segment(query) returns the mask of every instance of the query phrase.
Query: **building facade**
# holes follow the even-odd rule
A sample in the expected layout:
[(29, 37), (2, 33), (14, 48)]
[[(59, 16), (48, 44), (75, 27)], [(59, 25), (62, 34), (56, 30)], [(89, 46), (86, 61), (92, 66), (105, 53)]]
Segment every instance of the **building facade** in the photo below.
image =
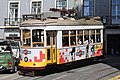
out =
[(106, 54), (119, 54), (120, 52), (120, 40), (119, 42), (120, 38), (120, 20), (119, 22), (120, 18), (120, 0), (84, 0), (83, 3), (83, 16), (101, 16), (103, 18), (104, 30), (104, 50)]
[(75, 9), (75, 8), (77, 9), (76, 12), (78, 15), (78, 16), (82, 16), (80, 15), (81, 13), (80, 14), (81, 10), (80, 12), (81, 7), (80, 6), (81, 0), (1, 0), (0, 3), (1, 7), (0, 8), (1, 12), (0, 13), (0, 26), (5, 26), (5, 35), (6, 37), (4, 38), (9, 39), (18, 39), (20, 38), (19, 29), (18, 31), (19, 24), (22, 22), (23, 18), (22, 20), (22, 15), (29, 14), (40, 14), (46, 12), (50, 12), (50, 8), (65, 9)]
[[(17, 25), (20, 20), (18, 20), (23, 17), (21, 16), (24, 14), (37, 14), (47, 12), (49, 12), (49, 9), (52, 8), (63, 9), (61, 8), (69, 9), (73, 9), (75, 7), (77, 8), (77, 12), (79, 16), (81, 11), (80, 10), (81, 6), (80, 8), (81, 4), (80, 6), (81, 2), (81, 0), (1, 0), (0, 3), (1, 7), (0, 8), (1, 12), (0, 13), (0, 26), (7, 25)], [(11, 23), (8, 24), (4, 24), (4, 20), (6, 17), (6, 23), (9, 22)], [(18, 19), (16, 18), (20, 18)]]
[(110, 7), (108, 8), (109, 12), (109, 14), (110, 15), (106, 16), (106, 21), (107, 21), (105, 25), (105, 30), (106, 28), (105, 32), (105, 36), (106, 44), (105, 42), (106, 46), (106, 49), (107, 47), (106, 52), (109, 54), (116, 54), (114, 55), (120, 54), (120, 0), (108, 0), (109, 4)]

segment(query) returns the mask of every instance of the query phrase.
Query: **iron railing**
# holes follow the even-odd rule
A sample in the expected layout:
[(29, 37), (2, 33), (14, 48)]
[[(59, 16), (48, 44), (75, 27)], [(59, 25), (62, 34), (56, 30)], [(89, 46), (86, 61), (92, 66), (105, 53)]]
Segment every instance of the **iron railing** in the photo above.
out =
[(5, 18), (4, 21), (4, 26), (17, 26), (24, 20), (21, 18)]

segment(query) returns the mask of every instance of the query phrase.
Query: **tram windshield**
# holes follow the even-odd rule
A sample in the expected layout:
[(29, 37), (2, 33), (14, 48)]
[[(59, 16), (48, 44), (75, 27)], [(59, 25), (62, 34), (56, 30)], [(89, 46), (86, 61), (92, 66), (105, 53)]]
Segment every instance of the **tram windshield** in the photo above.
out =
[(23, 47), (43, 47), (44, 45), (44, 31), (41, 29), (35, 29), (31, 31), (31, 30), (24, 29), (23, 31), (22, 29), (22, 37), (23, 35), (22, 40), (23, 44), (22, 42)]
[(33, 47), (43, 47), (44, 45), (44, 31), (40, 29), (36, 30), (33, 30), (32, 33), (32, 39)]

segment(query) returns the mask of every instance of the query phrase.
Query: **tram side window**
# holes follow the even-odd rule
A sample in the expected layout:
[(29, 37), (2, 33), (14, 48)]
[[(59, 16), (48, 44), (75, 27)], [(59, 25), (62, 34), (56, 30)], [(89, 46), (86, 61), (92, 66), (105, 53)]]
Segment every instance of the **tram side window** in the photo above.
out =
[(40, 29), (35, 29), (37, 30), (33, 30), (32, 33), (32, 37), (33, 47), (40, 47), (44, 46), (44, 31)]
[(85, 45), (89, 43), (89, 30), (84, 30), (84, 43), (83, 44)]
[(69, 46), (69, 31), (62, 31), (62, 46), (64, 47), (65, 46)]
[(96, 30), (96, 42), (101, 42), (101, 35), (100, 30)]
[(78, 30), (77, 33), (77, 44), (79, 45), (83, 45), (83, 30)]
[(90, 43), (95, 43), (95, 30), (90, 30)]
[(70, 33), (70, 45), (72, 46), (76, 45), (76, 30), (71, 30)]
[(28, 47), (30, 47), (31, 43), (30, 32), (30, 30), (23, 30), (23, 46)]

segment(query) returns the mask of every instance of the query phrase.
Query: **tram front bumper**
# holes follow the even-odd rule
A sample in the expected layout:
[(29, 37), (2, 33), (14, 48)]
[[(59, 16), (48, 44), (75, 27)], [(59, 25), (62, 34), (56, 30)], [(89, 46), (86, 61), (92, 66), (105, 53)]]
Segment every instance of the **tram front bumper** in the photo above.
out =
[(43, 69), (46, 67), (46, 62), (28, 62), (20, 61), (19, 68), (22, 69), (32, 69), (36, 70)]

